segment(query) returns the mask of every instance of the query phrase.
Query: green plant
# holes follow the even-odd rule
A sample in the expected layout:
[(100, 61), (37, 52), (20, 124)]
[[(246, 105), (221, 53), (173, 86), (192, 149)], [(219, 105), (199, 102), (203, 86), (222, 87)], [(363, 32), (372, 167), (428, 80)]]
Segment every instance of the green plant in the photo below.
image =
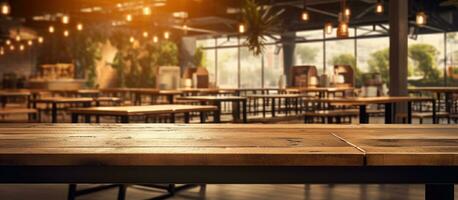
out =
[(264, 50), (266, 41), (268, 37), (275, 38), (274, 34), (279, 32), (280, 22), (279, 17), (283, 12), (282, 10), (278, 11), (274, 11), (272, 7), (261, 6), (254, 0), (245, 0), (242, 13), (244, 25), (248, 28), (245, 34), (247, 40), (246, 42), (250, 51), (256, 56), (262, 54)]
[(193, 59), (193, 64), (197, 67), (204, 67), (206, 66), (205, 61), (205, 53), (202, 47), (198, 47), (195, 52)]
[(440, 78), (440, 73), (437, 69), (437, 65), (436, 61), (438, 53), (438, 51), (434, 46), (427, 44), (414, 44), (409, 47), (409, 57), (411, 58), (419, 72), (423, 75), (424, 79), (429, 80), (436, 80)]
[(318, 53), (319, 52), (317, 48), (310, 47), (305, 45), (299, 45), (297, 46), (296, 47), (296, 55), (298, 55), (301, 59), (302, 63), (306, 64), (309, 63), (314, 63), (317, 57)]

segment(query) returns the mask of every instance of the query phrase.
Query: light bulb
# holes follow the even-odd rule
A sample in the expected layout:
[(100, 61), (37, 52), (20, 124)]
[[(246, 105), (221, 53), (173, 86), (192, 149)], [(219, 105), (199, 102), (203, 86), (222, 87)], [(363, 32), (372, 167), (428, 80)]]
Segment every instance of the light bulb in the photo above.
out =
[(427, 17), (426, 13), (422, 12), (418, 12), (416, 15), (416, 24), (420, 26), (422, 26), (426, 24), (427, 24)]
[(350, 8), (346, 8), (344, 11), (345, 16), (349, 17), (350, 15), (351, 17), (351, 12)]
[(84, 27), (82, 23), (78, 23), (76, 27), (78, 31), (82, 31)]
[(54, 33), (55, 32), (55, 28), (52, 26), (51, 25), (48, 29), (49, 33)]
[(333, 27), (332, 23), (326, 23), (324, 29), (325, 33), (329, 35), (330, 33), (331, 35), (333, 31)]
[(62, 15), (62, 23), (65, 24), (69, 24), (70, 18), (68, 15), (64, 15), (63, 17)]
[(24, 51), (25, 50), (25, 46), (21, 44), (19, 48), (20, 51)]
[(63, 33), (65, 37), (68, 37), (70, 34), (71, 33), (67, 30), (66, 29)]
[(376, 10), (375, 8), (376, 13), (380, 14), (384, 12), (384, 7), (382, 3), (380, 2), (379, 1), (376, 5)]
[(165, 33), (164, 31), (164, 37), (165, 39), (169, 39), (170, 38), (170, 34), (167, 30)]
[(38, 37), (38, 43), (40, 43), (40, 44), (44, 42), (44, 38), (42, 37)]
[(126, 21), (130, 22), (134, 19), (133, 18), (131, 14), (127, 14), (129, 15), (126, 15)]
[(337, 32), (337, 37), (340, 38), (344, 38), (348, 37), (349, 33), (348, 28), (348, 24), (344, 22), (341, 22), (338, 27)]
[(156, 43), (159, 41), (159, 38), (156, 36), (153, 37), (153, 42)]
[(6, 40), (5, 44), (6, 42), (6, 45), (10, 45), (11, 43), (11, 41), (10, 40)]
[(143, 37), (146, 38), (150, 37), (149, 36), (149, 33), (145, 31), (143, 33)]
[(2, 4), (1, 5), (1, 14), (4, 15), (9, 15), (11, 11), (11, 9), (9, 5), (10, 4), (4, 3)]
[(239, 24), (239, 33), (245, 33), (246, 31), (245, 25), (243, 24)]
[(13, 45), (11, 45), (9, 46), (11, 51), (14, 51), (15, 50), (15, 46)]
[(309, 13), (308, 12), (304, 10), (302, 13), (302, 20), (304, 21), (308, 21), (309, 19)]
[(29, 40), (27, 44), (30, 46), (33, 46), (33, 41), (31, 40)]
[(0, 55), (4, 55), (4, 51), (3, 46), (0, 50)]
[(15, 38), (16, 41), (19, 42), (21, 41), (21, 36), (19, 35), (18, 34)]
[(130, 43), (134, 43), (135, 42), (135, 38), (131, 36), (129, 39)]
[(143, 10), (143, 15), (147, 16), (145, 15), (151, 15), (151, 8), (149, 7), (144, 7)]

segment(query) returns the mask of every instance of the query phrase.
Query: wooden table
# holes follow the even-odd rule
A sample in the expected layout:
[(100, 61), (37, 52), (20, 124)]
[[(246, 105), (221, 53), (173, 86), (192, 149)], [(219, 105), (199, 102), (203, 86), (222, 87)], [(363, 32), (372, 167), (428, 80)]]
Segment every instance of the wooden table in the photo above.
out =
[[(221, 106), (222, 102), (231, 102), (233, 106), (233, 107), (237, 107), (236, 111), (237, 112), (233, 113), (235, 118), (234, 120), (239, 120), (240, 118), (240, 108), (242, 108), (243, 123), (247, 123), (248, 122), (247, 115), (247, 98), (243, 97), (233, 96), (188, 96), (186, 97), (180, 97), (177, 99), (183, 100), (200, 101), (202, 105), (206, 105), (210, 103), (211, 104), (217, 107), (217, 114), (214, 116), (218, 118), (214, 121), (220, 122), (221, 118), (222, 109)], [(241, 103), (242, 105), (239, 104)]]
[(369, 116), (367, 112), (367, 106), (373, 104), (385, 104), (385, 123), (388, 124), (394, 123), (396, 118), (396, 103), (404, 103), (404, 102), (408, 104), (408, 114), (407, 118), (409, 123), (413, 122), (412, 121), (412, 102), (431, 101), (433, 106), (433, 122), (437, 124), (436, 109), (436, 104), (435, 99), (431, 98), (419, 97), (367, 97), (345, 98), (315, 98), (301, 99), (304, 101), (315, 102), (319, 102), (343, 105), (350, 106), (359, 106), (360, 113), (359, 115), (361, 124), (369, 124)]
[(290, 113), (289, 112), (289, 104), (292, 100), (294, 103), (294, 109), (297, 115), (300, 111), (301, 98), (309, 97), (309, 96), (305, 94), (265, 94), (263, 95), (252, 95), (246, 96), (250, 99), (257, 101), (258, 99), (262, 99), (263, 101), (263, 117), (267, 116), (266, 115), (266, 108), (267, 102), (269, 102), (270, 100), (271, 106), (271, 113), (272, 117), (276, 117), (276, 100), (279, 100), (279, 105), (281, 104), (281, 100), (284, 99), (285, 107), (286, 110), (287, 108), (286, 114)]
[(8, 102), (8, 98), (23, 97), (27, 98), (27, 101), (30, 101), (30, 98), (32, 94), (28, 91), (19, 91), (21, 90), (15, 91), (11, 91), (4, 90), (0, 91), (0, 105), (2, 108), (6, 107), (6, 106)]
[(453, 199), (453, 184), (458, 183), (458, 126), (420, 126), (382, 125), (352, 126), (268, 125), (144, 125), (76, 125), (62, 124), (56, 125), (34, 124), (7, 124), (0, 127), (0, 183), (128, 183), (146, 184), (153, 183), (242, 184), (411, 184), (426, 184), (426, 200), (441, 199), (448, 200)]
[(76, 124), (79, 120), (79, 116), (85, 116), (86, 123), (90, 123), (90, 116), (97, 116), (97, 122), (99, 122), (98, 117), (102, 116), (106, 116), (121, 117), (121, 123), (129, 123), (129, 118), (133, 116), (143, 116), (160, 115), (165, 114), (170, 115), (171, 123), (175, 123), (175, 114), (182, 113), (185, 115), (185, 123), (190, 123), (190, 113), (195, 112), (201, 113), (200, 117), (201, 123), (205, 123), (205, 112), (212, 112), (218, 109), (214, 106), (206, 106), (184, 105), (154, 105), (150, 106), (129, 106), (107, 107), (78, 108), (72, 109), (70, 111), (72, 114), (72, 122)]
[(409, 92), (412, 93), (417, 93), (430, 92), (435, 94), (437, 98), (438, 101), (442, 100), (441, 99), (441, 95), (444, 94), (445, 96), (445, 112), (452, 113), (453, 98), (453, 94), (458, 94), (458, 87), (419, 87), (415, 88), (409, 88)]
[(57, 115), (58, 109), (57, 105), (60, 104), (82, 104), (82, 107), (90, 107), (92, 102), (95, 100), (92, 98), (78, 98), (58, 97), (51, 97), (49, 98), (44, 98), (33, 100), (34, 104), (39, 103), (51, 104), (52, 108), (52, 123), (57, 123)]
[(333, 96), (335, 97), (335, 93), (342, 93), (343, 98), (344, 97), (346, 96), (345, 93), (349, 91), (353, 92), (356, 89), (352, 87), (309, 87), (307, 88), (288, 88), (283, 90), (287, 93), (317, 93), (319, 94), (318, 97), (323, 98), (329, 97), (329, 94), (334, 94)]

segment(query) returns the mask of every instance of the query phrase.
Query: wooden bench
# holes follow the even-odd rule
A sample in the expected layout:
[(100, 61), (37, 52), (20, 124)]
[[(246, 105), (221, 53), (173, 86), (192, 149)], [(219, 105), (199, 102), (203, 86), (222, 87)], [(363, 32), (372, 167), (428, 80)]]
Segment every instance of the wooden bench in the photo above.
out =
[[(448, 126), (426, 125), (421, 126), (385, 125), (349, 125), (345, 126), (329, 125), (239, 125), (235, 124), (223, 125), (123, 125), (119, 124), (105, 125), (38, 124), (34, 125), (14, 124), (4, 124), (0, 128), (0, 183), (88, 183), (151, 184), (185, 183), (208, 184), (313, 184), (426, 184), (426, 200), (453, 200), (454, 184), (458, 183), (458, 149), (455, 145), (458, 137), (458, 126)], [(126, 188), (122, 187), (120, 196), (125, 195)]]
[(22, 108), (2, 108), (4, 109), (0, 109), (0, 116), (3, 118), (7, 116), (14, 115), (28, 115), (28, 120), (29, 122), (36, 121), (40, 121), (38, 114), (38, 112), (36, 109)]
[[(429, 112), (413, 112), (412, 114), (412, 118), (419, 119), (419, 123), (422, 124), (423, 124), (423, 120), (426, 118), (433, 118), (433, 114)], [(439, 121), (442, 118), (449, 118), (450, 116), (448, 112), (438, 112), (436, 113), (436, 117)]]

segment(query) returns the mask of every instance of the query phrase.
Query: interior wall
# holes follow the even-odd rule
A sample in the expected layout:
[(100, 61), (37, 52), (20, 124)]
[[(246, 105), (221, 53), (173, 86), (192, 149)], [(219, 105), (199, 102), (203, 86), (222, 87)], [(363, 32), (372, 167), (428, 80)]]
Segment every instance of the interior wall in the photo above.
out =
[(15, 73), (18, 77), (22, 77), (22, 76), (26, 78), (30, 77), (33, 73), (35, 69), (37, 56), (36, 50), (32, 48), (33, 49), (27, 49), (23, 51), (18, 51), (18, 49), (12, 51), (5, 49), (5, 54), (0, 57), (0, 79), (3, 80), (3, 75), (9, 73)]

